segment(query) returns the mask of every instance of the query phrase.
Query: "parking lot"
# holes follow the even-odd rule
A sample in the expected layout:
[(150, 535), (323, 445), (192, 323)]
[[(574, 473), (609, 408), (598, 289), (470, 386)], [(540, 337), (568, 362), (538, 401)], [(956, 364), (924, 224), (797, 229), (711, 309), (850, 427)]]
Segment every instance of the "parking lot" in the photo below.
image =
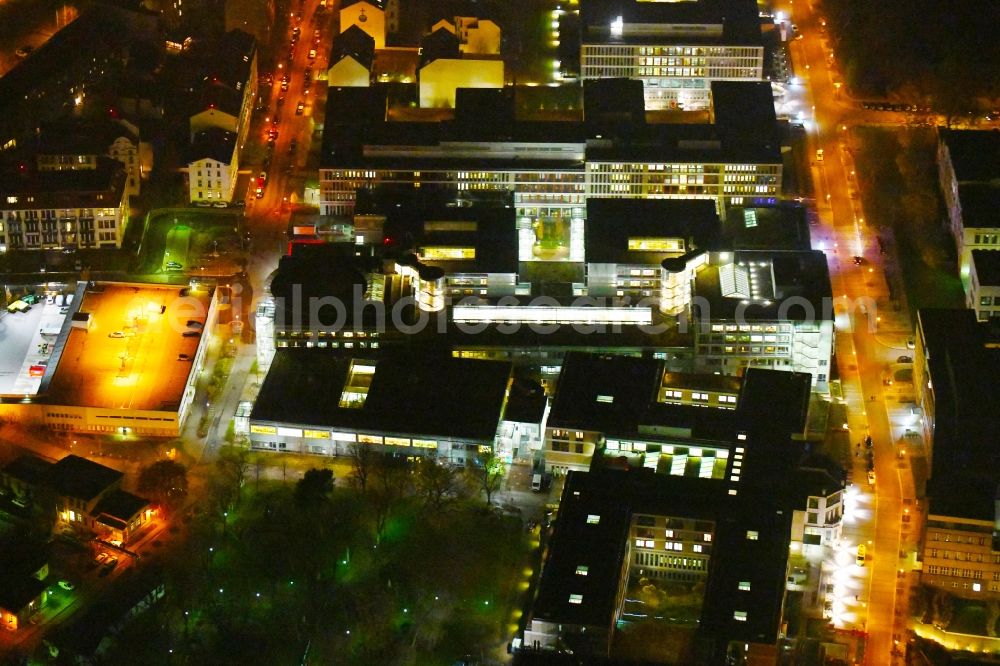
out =
[(0, 310), (0, 395), (32, 395), (37, 393), (56, 340), (58, 332), (67, 316), (57, 302), (47, 303), (44, 295), (29, 311), (9, 313), (6, 309)]

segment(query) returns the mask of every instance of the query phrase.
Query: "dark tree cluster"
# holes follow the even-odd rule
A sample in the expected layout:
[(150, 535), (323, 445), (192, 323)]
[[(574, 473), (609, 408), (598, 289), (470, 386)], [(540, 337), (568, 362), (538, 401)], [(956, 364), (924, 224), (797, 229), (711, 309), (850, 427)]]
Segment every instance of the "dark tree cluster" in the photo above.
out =
[(914, 0), (906, 2), (872, 3), (865, 0), (823, 0), (823, 8), (832, 23), (834, 43), (848, 83), (858, 96), (889, 97), (916, 103), (929, 103), (938, 111), (950, 115), (980, 109), (1000, 98), (1000, 42), (996, 38), (996, 26), (1000, 24), (1000, 4), (963, 0), (940, 2), (933, 0)]

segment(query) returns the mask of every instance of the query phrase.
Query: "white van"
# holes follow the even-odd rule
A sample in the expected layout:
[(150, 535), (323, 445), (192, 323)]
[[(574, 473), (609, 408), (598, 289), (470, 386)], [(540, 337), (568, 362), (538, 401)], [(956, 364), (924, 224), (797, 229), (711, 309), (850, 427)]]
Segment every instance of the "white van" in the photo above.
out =
[(531, 489), (534, 492), (540, 492), (542, 488), (542, 475), (539, 473), (537, 473), (532, 476)]

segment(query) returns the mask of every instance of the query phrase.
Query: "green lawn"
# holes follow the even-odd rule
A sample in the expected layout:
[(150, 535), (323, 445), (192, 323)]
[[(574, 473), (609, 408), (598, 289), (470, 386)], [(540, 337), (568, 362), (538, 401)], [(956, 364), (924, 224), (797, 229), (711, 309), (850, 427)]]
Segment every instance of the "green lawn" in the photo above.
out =
[(166, 234), (166, 248), (163, 254), (162, 261), (162, 270), (169, 270), (168, 263), (175, 262), (182, 267), (187, 267), (189, 263), (188, 258), (192, 229), (185, 225), (179, 224), (172, 227)]
[[(138, 274), (159, 274), (164, 273), (182, 276), (199, 265), (206, 256), (216, 251), (226, 255), (237, 264), (242, 256), (239, 231), (240, 217), (238, 213), (199, 209), (160, 209), (152, 212), (147, 216), (140, 249)], [(180, 271), (167, 269), (167, 262), (177, 262), (183, 267)]]

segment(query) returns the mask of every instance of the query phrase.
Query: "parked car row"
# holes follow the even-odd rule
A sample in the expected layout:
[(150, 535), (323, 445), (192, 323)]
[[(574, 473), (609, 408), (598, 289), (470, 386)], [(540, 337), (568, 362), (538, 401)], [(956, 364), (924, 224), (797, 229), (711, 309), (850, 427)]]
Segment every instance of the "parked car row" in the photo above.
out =
[(913, 104), (878, 102), (867, 102), (862, 102), (863, 109), (882, 111), (907, 112), (927, 113), (932, 111), (931, 107), (927, 106), (921, 106)]

